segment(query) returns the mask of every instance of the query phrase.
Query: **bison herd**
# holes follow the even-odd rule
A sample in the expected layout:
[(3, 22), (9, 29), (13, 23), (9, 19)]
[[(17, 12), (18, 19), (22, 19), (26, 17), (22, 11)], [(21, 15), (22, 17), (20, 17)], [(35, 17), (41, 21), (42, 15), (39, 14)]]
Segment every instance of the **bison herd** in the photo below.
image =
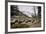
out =
[(36, 20), (34, 19), (26, 19), (28, 20), (24, 19), (25, 20), (21, 19), (23, 20), (17, 19), (11, 19), (11, 24), (23, 24), (32, 23), (36, 23)]
[(25, 26), (24, 25), (28, 25), (31, 26), (35, 24), (37, 27), (37, 24), (41, 24), (41, 19), (36, 18), (38, 19), (34, 18), (30, 17), (31, 18), (26, 17), (22, 17), (17, 16), (13, 17), (12, 16), (10, 23), (11, 23), (11, 27), (21, 27), (23, 24), (23, 28), (24, 27), (27, 27)]

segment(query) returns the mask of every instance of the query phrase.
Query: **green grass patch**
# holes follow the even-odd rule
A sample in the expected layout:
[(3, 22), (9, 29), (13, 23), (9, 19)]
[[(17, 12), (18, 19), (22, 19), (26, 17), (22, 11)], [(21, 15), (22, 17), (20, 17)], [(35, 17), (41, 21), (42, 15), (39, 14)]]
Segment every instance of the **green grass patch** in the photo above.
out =
[(10, 27), (13, 28), (28, 28), (30, 26), (26, 24), (13, 24), (15, 25)]

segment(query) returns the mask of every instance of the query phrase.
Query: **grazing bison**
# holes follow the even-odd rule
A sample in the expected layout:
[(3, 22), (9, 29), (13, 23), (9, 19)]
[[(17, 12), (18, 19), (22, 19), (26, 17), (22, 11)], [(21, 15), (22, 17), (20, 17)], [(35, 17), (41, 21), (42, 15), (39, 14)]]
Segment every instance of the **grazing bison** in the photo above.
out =
[(11, 25), (15, 24), (15, 20), (12, 20), (11, 23)]
[(26, 21), (24, 20), (19, 20), (18, 23), (20, 24)]
[(19, 21), (17, 20), (15, 20), (15, 23)]
[(25, 22), (25, 20), (22, 21)]
[(27, 20), (26, 23), (31, 22), (31, 20)]
[(33, 20), (32, 23), (35, 24), (38, 22), (35, 20)]
[(28, 20), (25, 20), (25, 23), (28, 23)]
[(21, 19), (18, 23), (19, 24), (21, 24), (22, 23)]
[(33, 20), (32, 22), (33, 24), (35, 20)]
[(11, 25), (14, 24), (15, 24), (15, 19), (11, 19)]
[(28, 22), (31, 22), (31, 20), (28, 20)]

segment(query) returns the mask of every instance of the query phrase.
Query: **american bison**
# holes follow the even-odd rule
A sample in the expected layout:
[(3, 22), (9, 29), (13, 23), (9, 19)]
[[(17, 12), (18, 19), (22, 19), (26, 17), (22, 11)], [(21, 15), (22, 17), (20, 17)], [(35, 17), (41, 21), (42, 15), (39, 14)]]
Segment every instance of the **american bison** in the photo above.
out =
[(31, 20), (27, 20), (26, 23), (31, 22)]

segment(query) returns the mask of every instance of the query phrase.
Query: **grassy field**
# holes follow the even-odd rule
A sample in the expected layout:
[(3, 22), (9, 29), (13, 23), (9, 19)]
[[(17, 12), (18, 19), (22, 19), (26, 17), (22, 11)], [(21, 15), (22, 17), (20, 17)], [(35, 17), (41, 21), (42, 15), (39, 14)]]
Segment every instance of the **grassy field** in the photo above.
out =
[(32, 28), (37, 27), (41, 27), (41, 18), (39, 17), (31, 17), (19, 16), (15, 16), (13, 20), (13, 22), (11, 22), (11, 28)]

